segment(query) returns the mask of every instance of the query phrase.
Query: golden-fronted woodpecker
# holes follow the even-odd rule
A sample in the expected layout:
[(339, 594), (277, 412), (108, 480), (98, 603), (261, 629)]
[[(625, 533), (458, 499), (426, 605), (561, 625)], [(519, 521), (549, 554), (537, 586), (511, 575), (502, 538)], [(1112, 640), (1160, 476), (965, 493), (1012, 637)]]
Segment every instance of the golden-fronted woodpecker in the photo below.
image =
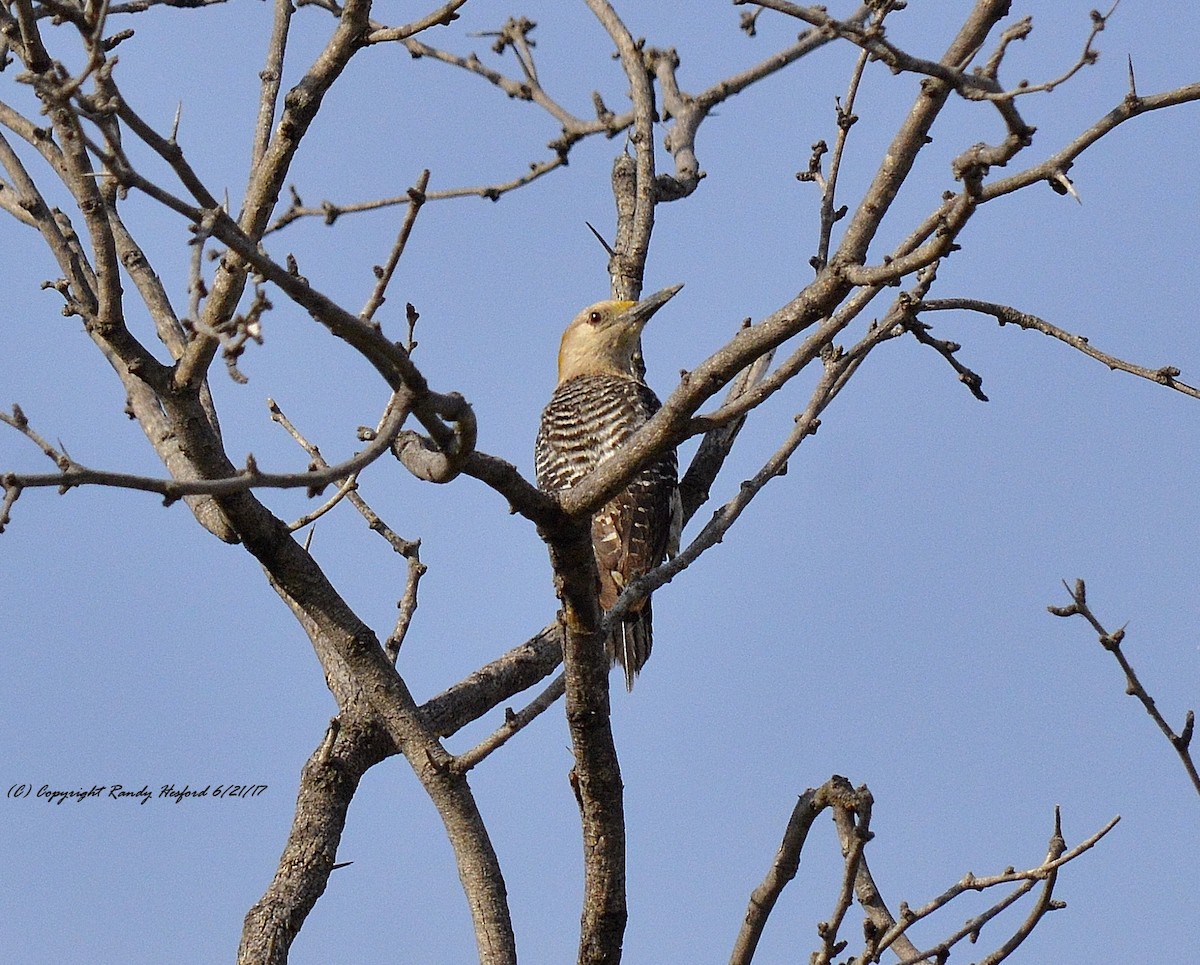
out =
[[(639, 341), (644, 324), (683, 286), (673, 286), (640, 301), (602, 301), (581, 311), (563, 333), (558, 360), (558, 385), (542, 415), (535, 446), (536, 477), (540, 488), (551, 493), (568, 489), (617, 452), (633, 433), (660, 408), (660, 401), (644, 380)], [(682, 513), (677, 482), (677, 457), (674, 450), (639, 471), (625, 488), (592, 515), (591, 537), (599, 576), (598, 596), (601, 607), (606, 611), (614, 605), (624, 586), (677, 552)], [(649, 656), (652, 645), (652, 611), (649, 597), (636, 604), (612, 630), (608, 643), (610, 658), (622, 665), (628, 690)]]

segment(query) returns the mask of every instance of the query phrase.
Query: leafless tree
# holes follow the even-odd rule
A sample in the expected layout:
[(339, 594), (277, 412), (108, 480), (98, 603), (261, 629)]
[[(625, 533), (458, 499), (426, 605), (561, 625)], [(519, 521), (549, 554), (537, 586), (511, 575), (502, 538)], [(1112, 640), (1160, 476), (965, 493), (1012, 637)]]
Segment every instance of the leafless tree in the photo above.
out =
[[(41, 240), (60, 272), (44, 285), (61, 295), (63, 314), (77, 317), (126, 391), (128, 409), (166, 470), (160, 478), (81, 464), (16, 405), (0, 418), (55, 464), (46, 474), (4, 472), (0, 528), (12, 524), (18, 496), (36, 488), (121, 487), (184, 501), (206, 531), (251, 553), (310, 639), (339, 708), (302, 771), (293, 825), (273, 881), (246, 915), (239, 962), (281, 962), (330, 878), (350, 803), (366, 771), (401, 754), (439, 812), (456, 859), (483, 963), (516, 962), (516, 945), (500, 863), (468, 780), (469, 771), (565, 696), (585, 857), (579, 962), (618, 962), (627, 918), (623, 789), (610, 716), (607, 661), (601, 642), (609, 621), (684, 571), (727, 533), (759, 491), (778, 476), (870, 354), (909, 338), (938, 354), (972, 395), (984, 400), (981, 377), (958, 358), (959, 346), (935, 333), (935, 320), (948, 311), (973, 313), (1048, 335), (1104, 364), (1196, 398), (1176, 368), (1134, 365), (1015, 307), (964, 297), (933, 297), (939, 268), (993, 201), (1029, 189), (1074, 195), (1071, 166), (1113, 130), (1145, 114), (1200, 100), (1200, 82), (1156, 92), (1139, 91), (1130, 66), (1128, 92), (1101, 117), (1080, 119), (1077, 135), (1026, 163), (1036, 132), (1022, 117), (1022, 103), (1067, 82), (1084, 83), (1111, 10), (1080, 26), (1081, 52), (1046, 80), (1012, 82), (1004, 70), (1014, 44), (1034, 30), (1032, 18), (1010, 19), (1007, 0), (975, 0), (940, 58), (921, 57), (894, 43), (887, 28), (906, 14), (902, 0), (877, 0), (837, 11), (778, 0), (749, 5), (740, 27), (753, 36), (764, 17), (792, 18), (802, 33), (752, 66), (691, 92), (681, 85), (679, 52), (635, 38), (610, 0), (585, 0), (613, 45), (628, 81), (628, 98), (596, 95), (587, 114), (566, 105), (539, 80), (530, 20), (510, 19), (491, 34), (493, 59), (466, 52), (454, 25), (467, 0), (451, 0), (404, 24), (384, 23), (392, 8), (362, 0), (278, 0), (264, 65), (249, 179), (233, 203), (203, 179), (197, 155), (210, 149), (148, 122), (144, 92), (126, 91), (118, 58), (140, 17), (161, 7), (203, 7), (221, 0), (0, 0), (0, 61), (11, 95), (0, 100), (0, 208)], [(424, 205), (469, 193), (494, 200), (563, 170), (577, 144), (607, 137), (617, 144), (611, 175), (617, 228), (607, 245), (613, 297), (639, 298), (658, 205), (685, 203), (702, 185), (697, 134), (716, 109), (736, 110), (737, 95), (773, 75), (800, 70), (810, 54), (829, 43), (858, 48), (827, 139), (816, 143), (800, 176), (820, 193), (819, 221), (810, 277), (795, 279), (795, 297), (740, 327), (682, 379), (635, 441), (560, 499), (541, 494), (510, 462), (476, 448), (478, 423), (496, 417), (445, 386), (432, 386), (413, 358), (418, 310), (380, 320), (386, 293)], [(381, 45), (402, 45), (412, 57), (464, 72), (552, 116), (562, 132), (524, 174), (479, 187), (432, 191), (427, 171), (398, 197), (306, 204), (288, 181), (326, 99), (356, 56)], [(468, 475), (493, 488), (547, 545), (562, 609), (542, 630), (423, 703), (410, 691), (400, 658), (424, 570), (417, 543), (397, 535), (371, 508), (356, 479), (365, 466), (390, 455), (419, 479), (443, 486)], [(1063, 866), (1098, 842), (1115, 820), (1072, 847), (1055, 821), (1044, 860), (1026, 869), (963, 879), (923, 907), (891, 909), (867, 869), (872, 794), (836, 776), (800, 797), (769, 874), (753, 895), (730, 960), (749, 963), (775, 900), (796, 869), (809, 827), (825, 808), (834, 816), (845, 860), (839, 899), (820, 929), (813, 962), (832, 962), (858, 941), (857, 962), (879, 961), (889, 950), (905, 963), (946, 961), (1012, 903), (1036, 890), (1024, 922), (979, 961), (1000, 962), (1055, 908), (1054, 885)], [(269, 412), (309, 455), (304, 472), (269, 471), (250, 460), (238, 467), (226, 449), (209, 379), (244, 379), (238, 363), (260, 337), (263, 316), (284, 299), (361, 355), (388, 390), (376, 427), (360, 430), (361, 452), (333, 465), (277, 405)], [(634, 473), (689, 438), (703, 439), (680, 484), (688, 520), (700, 510), (740, 432), (760, 405), (804, 373), (813, 385), (806, 406), (761, 469), (689, 534), (681, 554), (630, 585), (607, 615), (598, 606), (587, 521)], [(297, 533), (345, 499), (409, 565), (397, 623), (382, 643), (326, 576)], [(312, 285), (284, 246), (292, 226), (312, 216), (333, 222), (383, 207), (402, 207), (406, 215), (364, 307), (355, 312)], [(994, 143), (962, 144), (952, 166), (954, 187), (933, 199), (924, 216), (898, 229), (893, 207), (944, 108), (957, 101), (999, 119), (1004, 134)], [(838, 179), (858, 123), (860, 81), (879, 67), (920, 78), (919, 91), (861, 196), (847, 198)], [(190, 226), (191, 280), (186, 304), (169, 293), (155, 267), (179, 253), (144, 249), (121, 213), (132, 197), (147, 198)], [(907, 930), (967, 892), (1006, 889), (990, 908), (926, 948), (912, 943)], [(443, 739), (539, 684), (544, 687), (474, 750), (452, 755)], [(284, 90), (284, 66), (294, 19), (320, 18), (328, 37), (295, 84)], [(288, 487), (323, 497), (317, 508), (289, 523), (263, 500)], [(1080, 583), (1066, 612), (1085, 615), (1120, 660), (1119, 641), (1090, 616)], [(1156, 717), (1197, 781), (1190, 757), (1191, 719), (1179, 736)], [(849, 939), (846, 918), (856, 898), (867, 915), (863, 939)], [(578, 51), (581, 71), (611, 51)], [(153, 346), (139, 319), (144, 310), (162, 347)], [(1131, 688), (1153, 707), (1128, 665)]]

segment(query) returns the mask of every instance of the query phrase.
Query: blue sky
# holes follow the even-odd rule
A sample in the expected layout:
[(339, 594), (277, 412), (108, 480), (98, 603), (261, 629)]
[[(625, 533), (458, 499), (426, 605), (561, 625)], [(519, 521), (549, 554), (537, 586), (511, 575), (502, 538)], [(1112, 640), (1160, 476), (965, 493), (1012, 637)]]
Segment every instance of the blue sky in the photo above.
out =
[[(1126, 651), (1175, 727), (1200, 696), (1200, 523), (1194, 510), (1197, 402), (1098, 364), (1040, 335), (943, 312), (934, 334), (957, 341), (992, 401), (976, 403), (937, 354), (903, 339), (875, 351), (780, 477), (762, 492), (726, 540), (655, 597), (655, 650), (632, 695), (613, 692), (629, 834), (628, 963), (725, 961), (752, 889), (768, 868), (797, 794), (838, 772), (870, 787), (876, 800), (869, 863), (891, 905), (923, 903), (963, 876), (1040, 862), (1059, 804), (1069, 845), (1121, 814), (1115, 832), (1061, 875), (1057, 893), (1069, 907), (1050, 916), (1012, 961), (1074, 963), (1187, 958), (1192, 947), (1200, 804), (1177, 760), (1084, 623), (1045, 612), (1068, 599), (1060, 581), (1085, 577), (1094, 611), (1111, 629), (1128, 621)], [(184, 509), (138, 493), (26, 491), (0, 544), (5, 673), (0, 674), (0, 787), (268, 785), (252, 800), (63, 803), (4, 799), (0, 859), (9, 876), (0, 939), (10, 961), (221, 962), (233, 957), (245, 912), (270, 881), (290, 823), (299, 770), (335, 709), (307, 640), (244, 550), (219, 544)], [(932, 293), (1002, 301), (1089, 337), (1096, 346), (1150, 367), (1174, 363), (1193, 384), (1200, 366), (1195, 304), (1198, 107), (1135, 119), (1096, 146), (1071, 171), (1083, 204), (1038, 186), (980, 211)], [(578, 145), (569, 166), (495, 203), (470, 198), (425, 206), (380, 318), (400, 338), (406, 300), (421, 311), (416, 360), (436, 390), (463, 392), (480, 416), (479, 446), (531, 472), (537, 417), (553, 386), (558, 333), (578, 308), (607, 294), (606, 259), (583, 222), (612, 232), (608, 171), (620, 140)], [(649, 380), (662, 395), (749, 317), (762, 318), (810, 280), (819, 195), (795, 179), (816, 139), (833, 140), (833, 97), (843, 94), (854, 51), (832, 46), (727, 103), (702, 127), (696, 150), (708, 176), (692, 198), (659, 208), (646, 286), (687, 285), (646, 331)], [(465, 73), (384, 47), (364, 53), (329, 99), (291, 178), (308, 204), (400, 194), (427, 166), (431, 189), (508, 180), (545, 155), (555, 122)], [(531, 526), (470, 478), (433, 488), (383, 460), (362, 474), (361, 493), (401, 535), (420, 539), (428, 570), (400, 668), (421, 700), (536, 632), (556, 609), (545, 551)], [(352, 806), (331, 884), (292, 949), (294, 962), (469, 962), (475, 943), (442, 825), (403, 761), (394, 758), (368, 774)], [(30, 230), (0, 219), (0, 404), (19, 403), (40, 432), (92, 467), (162, 474), (101, 355), (40, 282), (55, 273)], [(116, 75), (145, 117), (164, 130), (183, 103), (179, 140), (208, 184), (238, 202), (271, 11), (267, 4), (139, 16)], [(559, 963), (575, 957), (582, 863), (568, 737), (559, 706), (473, 772), (472, 783), (504, 866), (522, 962)], [(334, 459), (356, 451), (355, 426), (376, 421), (388, 394), (372, 370), (279, 295), (236, 386), (216, 366), (213, 381), (230, 455), (278, 471), (302, 469), (307, 459), (267, 416), (268, 395)], [(1058, 90), (1020, 102), (1038, 133), (1027, 159), (1043, 159), (1121, 100), (1131, 56), (1142, 94), (1195, 81), (1200, 12), (1185, 4), (1126, 1), (1097, 40), (1101, 61)], [(584, 116), (594, 88), (617, 110), (627, 86), (607, 40), (582, 5), (530, 1), (518, 7), (476, 1), (426, 41), (516, 71), (472, 34), (520, 13), (533, 18), (542, 85)], [(764, 13), (754, 40), (737, 31), (737, 9), (705, 1), (680, 14), (638, 7), (627, 18), (633, 33), (680, 50), (680, 82), (694, 92), (786, 45), (797, 25)], [(270, 242), (321, 289), (356, 311), (366, 299), (402, 216), (397, 210), (295, 225)], [(358, 613), (386, 636), (405, 577), (402, 564), (345, 504), (317, 525), (312, 552)], [(834, 901), (841, 855), (823, 818), (766, 931), (757, 962), (803, 961)], [(880, 240), (897, 239), (953, 185), (947, 162), (965, 146), (1001, 135), (993, 110), (959, 102), (948, 108)], [(847, 204), (868, 181), (918, 82), (874, 65), (864, 81), (843, 179)], [(1011, 50), (1003, 81), (1059, 75), (1082, 50), (1090, 4), (1072, 2), (1013, 5), (1034, 17), (1034, 35)], [(713, 492), (723, 502), (779, 445), (808, 397), (804, 376), (756, 414)], [(180, 307), (186, 304), (187, 225), (132, 195), (123, 211)], [(939, 57), (965, 4), (924, 3), (893, 19), (893, 38), (916, 54)], [(309, 7), (296, 14), (289, 80), (320, 46), (329, 17)], [(0, 431), (0, 469), (43, 472), (49, 465), (24, 438)], [(953, 909), (915, 938), (940, 938), (983, 904)], [(499, 711), (447, 742), (461, 752), (500, 724)], [(285, 519), (312, 508), (298, 492), (267, 497)], [(963, 960), (999, 943), (1020, 918), (1009, 914)], [(0, 74), (0, 100), (27, 104), (10, 71)]]

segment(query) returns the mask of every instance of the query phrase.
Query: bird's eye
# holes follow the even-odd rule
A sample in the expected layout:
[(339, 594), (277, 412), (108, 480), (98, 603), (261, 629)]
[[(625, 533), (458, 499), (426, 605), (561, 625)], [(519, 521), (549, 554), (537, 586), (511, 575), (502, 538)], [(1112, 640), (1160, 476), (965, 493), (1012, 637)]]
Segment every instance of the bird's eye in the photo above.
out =
[(601, 312), (593, 310), (595, 311), (590, 312), (588, 319), (591, 324), (596, 324), (600, 322), (602, 318)]

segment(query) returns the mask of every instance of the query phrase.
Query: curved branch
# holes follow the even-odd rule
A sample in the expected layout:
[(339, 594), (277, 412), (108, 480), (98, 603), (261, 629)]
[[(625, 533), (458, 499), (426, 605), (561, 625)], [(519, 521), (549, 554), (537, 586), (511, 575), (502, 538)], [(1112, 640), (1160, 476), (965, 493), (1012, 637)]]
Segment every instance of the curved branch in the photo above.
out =
[(400, 433), (395, 439), (394, 452), (402, 464), (419, 479), (440, 484), (450, 482), (462, 472), (466, 461), (474, 451), (477, 438), (477, 421), (472, 408), (458, 392), (445, 395), (429, 393), (430, 406), (438, 416), (451, 422), (454, 428), (452, 440), (439, 446), (413, 432)]
[(807, 836), (815, 820), (826, 809), (854, 799), (856, 792), (845, 778), (835, 774), (819, 788), (808, 788), (799, 798), (788, 821), (780, 847), (765, 878), (752, 892), (746, 913), (730, 959), (730, 965), (750, 965), (766, 923), (780, 895), (787, 884), (795, 878)]
[(1181, 370), (1171, 364), (1152, 369), (1131, 363), (1095, 348), (1086, 337), (1074, 334), (1058, 327), (1036, 316), (1002, 304), (969, 298), (924, 299), (914, 305), (912, 310), (914, 314), (939, 311), (967, 311), (991, 316), (1002, 326), (1013, 324), (1023, 329), (1041, 332), (1066, 344), (1089, 357), (1101, 362), (1114, 371), (1121, 371), (1172, 389), (1193, 398), (1200, 398), (1200, 389), (1178, 380)]
[(426, 15), (402, 26), (390, 28), (379, 27), (372, 22), (372, 29), (367, 38), (367, 43), (374, 44), (406, 39), (435, 26), (446, 26), (459, 18), (457, 12), (468, 0), (448, 0), (450, 1)]
[[(674, 49), (664, 50), (653, 48), (646, 51), (646, 60), (658, 80), (663, 104), (663, 121), (672, 120), (663, 145), (676, 161), (674, 175), (659, 175), (656, 181), (656, 195), (658, 201), (672, 201), (690, 195), (704, 177), (697, 160), (695, 143), (699, 127), (715, 107), (754, 84), (768, 77), (835, 39), (834, 32), (823, 30), (808, 30), (801, 33), (795, 43), (760, 62), (711, 86), (699, 94), (692, 95), (680, 90), (676, 74), (680, 61)], [(846, 19), (849, 24), (861, 23), (870, 13), (869, 5), (863, 4)]]

